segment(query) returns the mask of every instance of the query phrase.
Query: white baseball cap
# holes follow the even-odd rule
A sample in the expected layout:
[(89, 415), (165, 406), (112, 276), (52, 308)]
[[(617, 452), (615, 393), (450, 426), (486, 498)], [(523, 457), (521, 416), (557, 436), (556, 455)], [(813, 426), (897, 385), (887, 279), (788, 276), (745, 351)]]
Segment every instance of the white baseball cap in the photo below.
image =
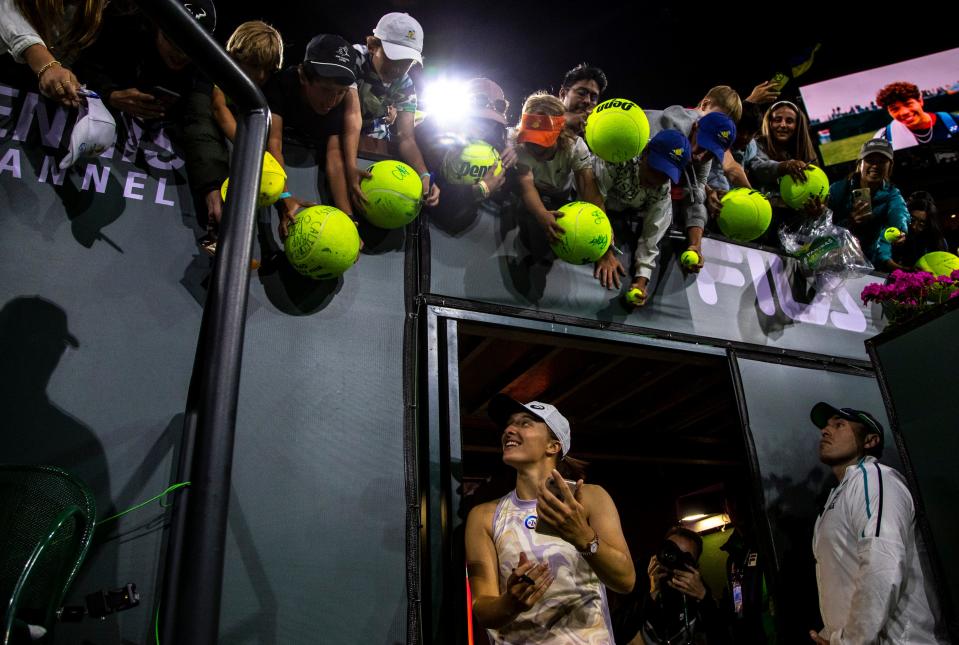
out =
[(67, 154), (59, 164), (61, 169), (66, 169), (86, 157), (98, 156), (106, 150), (114, 145), (116, 137), (116, 124), (113, 117), (95, 93), (87, 91), (81, 104), (80, 111), (80, 117), (76, 122), (72, 131)]
[(517, 412), (528, 412), (545, 423), (560, 442), (562, 447), (562, 456), (566, 456), (570, 449), (571, 441), (570, 425), (566, 417), (561, 414), (556, 407), (550, 404), (537, 401), (533, 401), (523, 404), (504, 394), (497, 394), (490, 401), (488, 408), (488, 413), (491, 419), (498, 424), (505, 427), (511, 415)]
[(407, 13), (392, 12), (385, 15), (381, 18), (373, 31), (373, 35), (382, 41), (385, 54), (391, 60), (402, 60), (409, 59), (422, 64), (423, 37), (423, 31), (420, 23)]

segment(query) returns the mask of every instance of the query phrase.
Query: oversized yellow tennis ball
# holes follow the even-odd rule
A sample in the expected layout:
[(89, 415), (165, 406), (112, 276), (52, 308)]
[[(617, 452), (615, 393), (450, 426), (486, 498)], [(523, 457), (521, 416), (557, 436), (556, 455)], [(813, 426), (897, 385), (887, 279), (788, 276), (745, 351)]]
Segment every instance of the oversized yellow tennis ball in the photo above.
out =
[(373, 177), (361, 179), (361, 189), (368, 200), (364, 210), (366, 219), (375, 226), (385, 229), (393, 229), (402, 227), (414, 220), (419, 214), (422, 204), (423, 183), (421, 179), (413, 168), (406, 164), (395, 160), (385, 160), (374, 163), (369, 170)]
[(627, 161), (639, 155), (648, 143), (650, 131), (648, 119), (642, 109), (635, 103), (626, 99), (617, 98), (605, 101), (596, 106), (587, 119), (585, 130), (586, 141), (593, 153), (608, 162), (617, 163)]
[(949, 276), (954, 271), (959, 270), (959, 256), (943, 251), (937, 251), (925, 254), (918, 260), (915, 266), (919, 269), (933, 274), (937, 276)]
[(783, 201), (792, 209), (801, 210), (809, 199), (817, 197), (825, 201), (829, 193), (829, 181), (824, 171), (817, 166), (810, 164), (805, 167), (806, 182), (797, 182), (788, 174), (780, 178), (780, 191)]
[(644, 290), (637, 288), (632, 288), (626, 292), (625, 297), (626, 301), (630, 304), (635, 305), (641, 304), (640, 303), (645, 296)]
[(700, 260), (700, 256), (696, 251), (692, 250), (687, 250), (681, 254), (680, 259), (681, 264), (686, 268), (690, 268), (695, 266), (699, 264)]
[(895, 227), (889, 227), (884, 230), (883, 237), (886, 242), (893, 243), (900, 239), (903, 235), (902, 231)]
[[(263, 207), (270, 206), (278, 200), (283, 191), (286, 182), (287, 176), (283, 168), (269, 152), (265, 152), (257, 201), (257, 207)], [(228, 177), (221, 186), (221, 197), (225, 201), (227, 196), (229, 179)]]
[(607, 252), (612, 240), (612, 231), (610, 223), (604, 212), (592, 203), (579, 201), (566, 204), (558, 210), (564, 215), (555, 221), (565, 231), (558, 243), (550, 246), (561, 260), (575, 264), (585, 264), (595, 262)]
[(360, 247), (360, 238), (354, 222), (342, 211), (332, 206), (316, 205), (299, 211), (296, 215), (296, 221), (290, 229), (284, 244), (286, 255), (291, 265), (300, 273), (313, 279), (322, 280), (338, 277), (353, 265), (358, 258)]
[(732, 189), (721, 198), (722, 207), (718, 219), (719, 226), (724, 236), (737, 241), (751, 241), (761, 236), (767, 229), (771, 221), (772, 214), (771, 205), (761, 192), (747, 188), (742, 187)]
[(467, 145), (449, 150), (445, 156), (442, 169), (443, 175), (448, 182), (452, 184), (467, 185), (477, 183), (492, 168), (496, 176), (502, 173), (503, 169), (499, 153), (495, 148), (484, 141), (474, 140)]

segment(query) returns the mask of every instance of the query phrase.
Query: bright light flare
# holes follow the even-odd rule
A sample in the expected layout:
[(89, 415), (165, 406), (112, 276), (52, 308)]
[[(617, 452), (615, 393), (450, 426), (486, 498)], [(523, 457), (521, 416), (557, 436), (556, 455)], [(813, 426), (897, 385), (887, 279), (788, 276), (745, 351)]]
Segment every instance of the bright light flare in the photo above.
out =
[(468, 85), (466, 81), (442, 78), (431, 82), (425, 87), (422, 98), (423, 108), (429, 118), (441, 123), (447, 124), (467, 118), (469, 106), (468, 93)]

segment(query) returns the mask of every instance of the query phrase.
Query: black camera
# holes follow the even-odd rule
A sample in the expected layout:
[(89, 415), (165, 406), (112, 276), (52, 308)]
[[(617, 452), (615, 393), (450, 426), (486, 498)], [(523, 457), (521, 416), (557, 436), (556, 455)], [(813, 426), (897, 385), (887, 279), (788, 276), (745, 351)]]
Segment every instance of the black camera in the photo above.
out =
[(665, 568), (671, 571), (677, 570), (684, 570), (688, 565), (695, 568), (696, 563), (692, 555), (682, 550), (674, 541), (666, 539), (662, 544), (656, 556), (658, 563)]

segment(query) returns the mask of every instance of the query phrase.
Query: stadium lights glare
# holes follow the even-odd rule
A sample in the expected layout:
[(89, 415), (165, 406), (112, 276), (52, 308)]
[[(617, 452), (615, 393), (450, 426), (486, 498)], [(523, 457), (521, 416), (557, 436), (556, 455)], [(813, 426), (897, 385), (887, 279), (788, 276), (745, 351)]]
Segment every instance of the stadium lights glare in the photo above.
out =
[(423, 94), (423, 109), (429, 118), (442, 123), (450, 123), (464, 118), (467, 114), (469, 105), (467, 92), (468, 86), (466, 81), (441, 78), (429, 83), (425, 88)]

